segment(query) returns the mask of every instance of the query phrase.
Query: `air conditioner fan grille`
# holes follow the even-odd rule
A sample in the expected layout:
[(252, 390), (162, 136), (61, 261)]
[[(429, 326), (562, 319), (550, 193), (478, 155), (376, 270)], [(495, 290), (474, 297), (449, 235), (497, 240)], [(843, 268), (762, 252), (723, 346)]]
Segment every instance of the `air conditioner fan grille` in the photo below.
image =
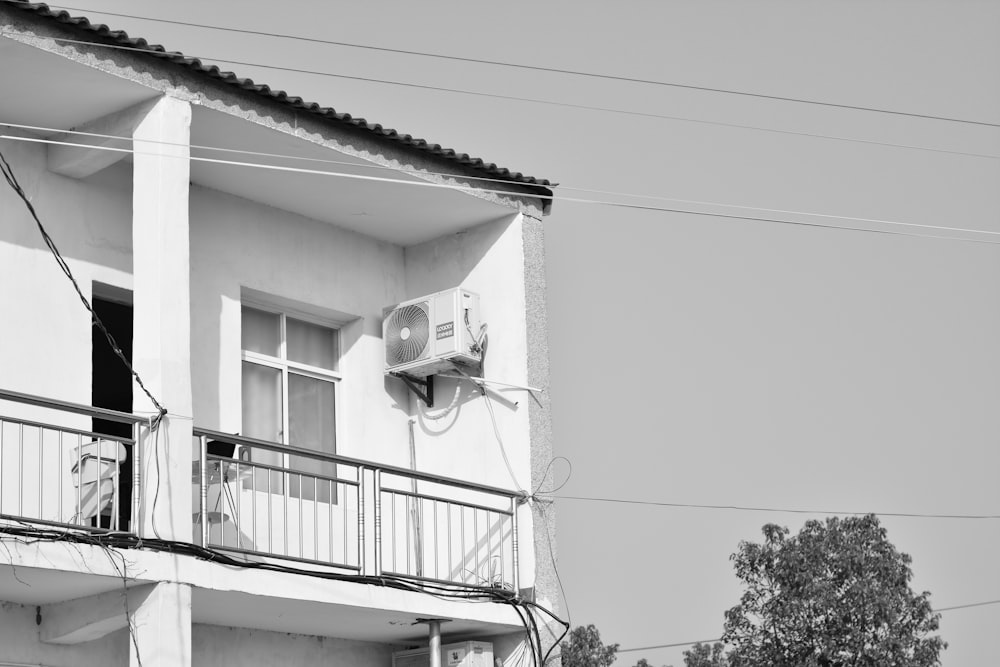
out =
[(430, 337), (430, 325), (427, 306), (421, 303), (408, 305), (398, 308), (391, 312), (386, 328), (385, 340), (387, 363), (389, 367), (414, 361), (425, 355)]

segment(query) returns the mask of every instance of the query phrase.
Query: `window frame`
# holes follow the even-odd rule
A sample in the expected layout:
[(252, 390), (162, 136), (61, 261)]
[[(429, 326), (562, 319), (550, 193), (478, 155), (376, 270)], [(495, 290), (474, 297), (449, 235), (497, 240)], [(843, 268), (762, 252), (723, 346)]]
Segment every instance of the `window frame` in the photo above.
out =
[[(276, 443), (287, 446), (297, 446), (289, 441), (290, 423), (289, 399), (290, 375), (294, 374), (334, 384), (334, 450), (332, 454), (336, 455), (339, 449), (343, 430), (342, 387), (343, 376), (339, 369), (341, 358), (341, 323), (325, 319), (290, 308), (244, 298), (240, 304), (241, 327), (239, 347), (242, 373), (242, 363), (248, 363), (278, 370), (281, 375), (281, 403), (280, 438)], [(333, 332), (333, 370), (289, 360), (287, 353), (287, 322), (289, 318), (328, 329)], [(244, 349), (243, 341), (242, 315), (244, 307), (278, 316), (279, 334), (277, 357)], [(282, 466), (287, 470), (291, 469), (291, 453), (282, 451)]]

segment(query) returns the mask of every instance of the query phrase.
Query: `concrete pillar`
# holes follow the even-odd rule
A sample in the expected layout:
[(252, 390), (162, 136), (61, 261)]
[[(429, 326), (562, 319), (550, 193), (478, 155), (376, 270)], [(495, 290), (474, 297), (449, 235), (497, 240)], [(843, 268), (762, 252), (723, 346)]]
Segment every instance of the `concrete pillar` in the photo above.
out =
[[(146, 387), (170, 413), (152, 435), (143, 428), (141, 535), (171, 540), (192, 541), (191, 463), (192, 459), (192, 400), (190, 354), (189, 154), (191, 111), (189, 103), (165, 96), (147, 109), (134, 128), (133, 216), (134, 327), (133, 362)], [(133, 389), (135, 411), (154, 411), (154, 406), (139, 387)]]
[(192, 663), (191, 605), (191, 589), (189, 585), (170, 582), (161, 582), (149, 588), (136, 605), (130, 607), (130, 667), (190, 667)]

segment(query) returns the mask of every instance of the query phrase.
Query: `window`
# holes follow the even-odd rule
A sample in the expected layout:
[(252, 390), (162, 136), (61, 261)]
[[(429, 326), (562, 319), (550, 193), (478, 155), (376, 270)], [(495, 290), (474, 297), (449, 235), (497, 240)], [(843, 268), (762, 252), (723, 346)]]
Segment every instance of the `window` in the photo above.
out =
[[(283, 313), (244, 306), (242, 312), (242, 417), (243, 435), (332, 455), (336, 453), (336, 391), (340, 376), (337, 372), (337, 330)], [(302, 498), (329, 501), (333, 500), (332, 485), (319, 480), (314, 483), (313, 476), (336, 477), (336, 464), (307, 457), (256, 450), (253, 461), (304, 472), (307, 476), (289, 475), (289, 495)], [(275, 492), (284, 492), (281, 483), (276, 489), (273, 480), (268, 487)]]

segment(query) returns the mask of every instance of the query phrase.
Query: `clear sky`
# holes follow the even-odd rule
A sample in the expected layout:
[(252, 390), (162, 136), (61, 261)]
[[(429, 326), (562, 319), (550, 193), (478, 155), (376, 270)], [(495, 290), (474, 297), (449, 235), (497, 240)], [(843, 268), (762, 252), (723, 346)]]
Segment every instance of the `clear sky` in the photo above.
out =
[[(558, 202), (546, 228), (555, 447), (574, 467), (561, 495), (852, 512), (999, 514), (1000, 245), (877, 234)], [(979, 1), (537, 2), (327, 2), (72, 0), (76, 12), (187, 54), (639, 112), (1000, 156), (999, 128), (716, 93), (471, 64), (205, 30), (101, 15), (100, 10), (390, 47), (1000, 123), (1000, 3)], [(1000, 160), (458, 94), (231, 65), (241, 76), (565, 186), (730, 204), (1000, 232)], [(655, 507), (561, 499), (557, 504), (560, 569), (573, 625), (595, 623), (606, 640), (630, 648), (719, 637), (724, 613), (740, 595), (728, 557), (742, 539), (756, 539), (767, 521), (799, 529), (808, 515)], [(936, 608), (1000, 599), (1000, 521), (885, 518), (891, 541), (913, 557), (914, 588), (930, 591)], [(1000, 604), (944, 613), (945, 667), (995, 663)], [(678, 649), (623, 653), (616, 665), (683, 663)], [(895, 230), (894, 225), (757, 212), (766, 217)], [(686, 204), (682, 208), (746, 214), (746, 210)], [(635, 203), (672, 206), (668, 201), (628, 199)], [(611, 198), (566, 190), (568, 197)], [(561, 482), (568, 469), (561, 461), (554, 467)], [(956, 235), (912, 228), (914, 233)]]

